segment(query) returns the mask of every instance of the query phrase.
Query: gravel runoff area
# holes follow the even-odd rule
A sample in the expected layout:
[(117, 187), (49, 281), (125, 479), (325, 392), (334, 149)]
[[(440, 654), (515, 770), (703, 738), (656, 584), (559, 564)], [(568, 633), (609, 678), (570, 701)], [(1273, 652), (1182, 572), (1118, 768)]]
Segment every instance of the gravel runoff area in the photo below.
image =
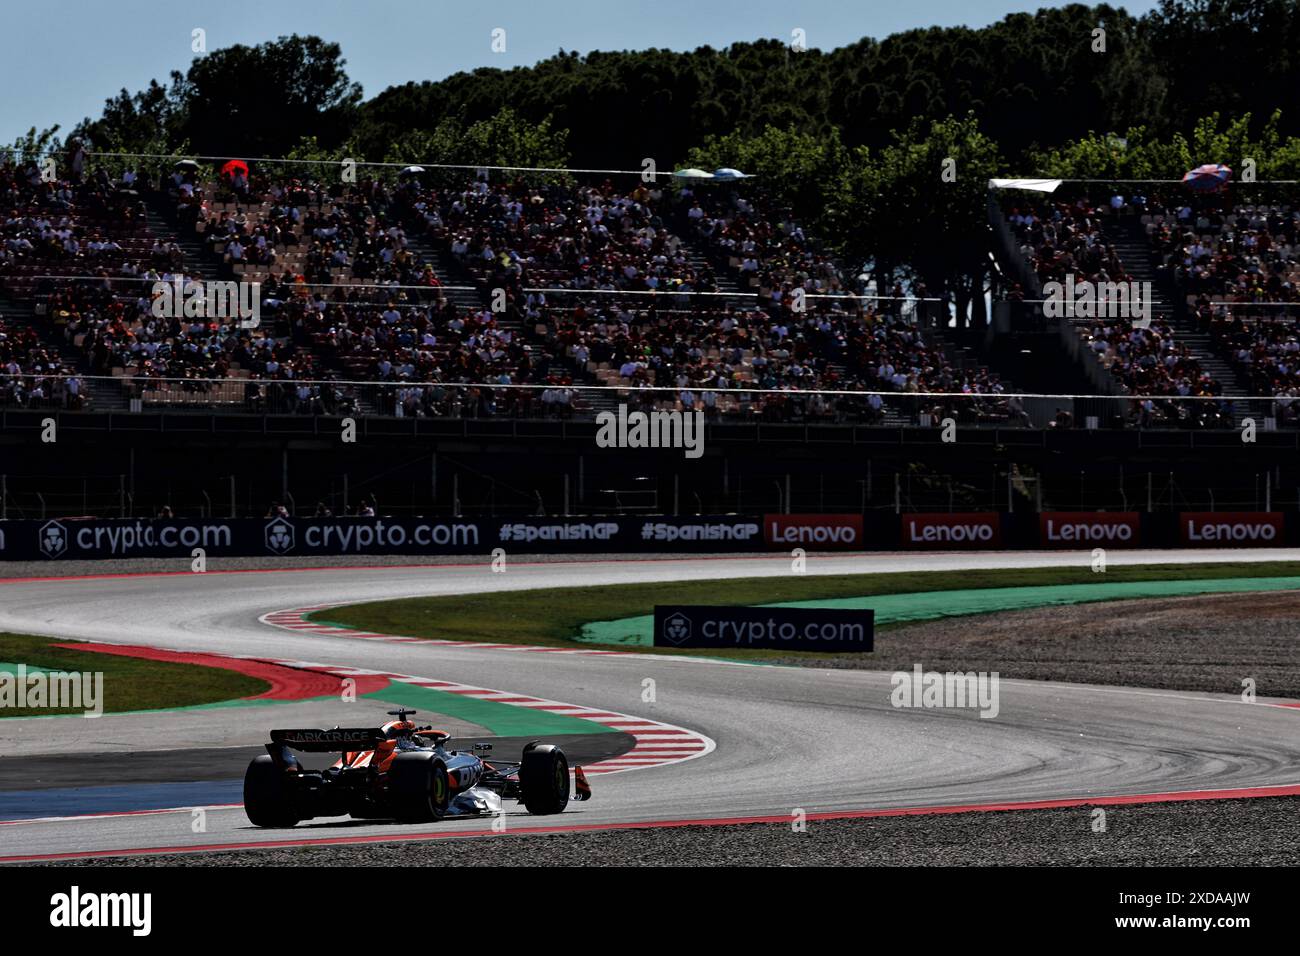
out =
[(1254, 679), (1257, 696), (1300, 700), (1300, 591), (1277, 591), (1251, 595), (1233, 594), (1115, 601), (1041, 608), (997, 614), (957, 617), (881, 629), (876, 633), (874, 653), (789, 659), (788, 663), (823, 668), (847, 667), (880, 670), (909, 670), (917, 663), (931, 671), (996, 671), (1002, 677), (1233, 694), (1243, 693), (1243, 679)]
[(1115, 806), (1105, 807), (1104, 832), (1093, 828), (1102, 822), (1090, 807), (879, 818), (808, 821), (803, 833), (786, 824), (667, 827), (512, 837), (508, 834), (443, 840), (107, 858), (46, 864), (64, 866), (417, 866), (532, 865), (555, 866), (1016, 866), (1294, 866), (1300, 853), (1300, 797)]

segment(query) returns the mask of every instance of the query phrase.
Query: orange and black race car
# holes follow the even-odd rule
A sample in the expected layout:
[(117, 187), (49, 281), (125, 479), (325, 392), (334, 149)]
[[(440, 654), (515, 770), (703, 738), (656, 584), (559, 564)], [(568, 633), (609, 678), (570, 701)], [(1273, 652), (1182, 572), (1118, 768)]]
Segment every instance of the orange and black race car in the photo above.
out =
[[(485, 759), (491, 744), (474, 744), (475, 753), (446, 749), (448, 734), (430, 727), (418, 727), (408, 717), (416, 712), (405, 709), (387, 712), (396, 718), (379, 728), (289, 729), (272, 730), (266, 754), (252, 760), (244, 778), (244, 807), (250, 822), (260, 827), (290, 827), (316, 817), (389, 818), (408, 823), (432, 822), (448, 816), (500, 813), (503, 799), (518, 799), (532, 815), (561, 813), (570, 802), (590, 799), (591, 790), (580, 767), (573, 768), (572, 789), (568, 760), (560, 747), (535, 741), (525, 746), (518, 763)], [(331, 767), (321, 770), (305, 770), (293, 752), (341, 754)]]

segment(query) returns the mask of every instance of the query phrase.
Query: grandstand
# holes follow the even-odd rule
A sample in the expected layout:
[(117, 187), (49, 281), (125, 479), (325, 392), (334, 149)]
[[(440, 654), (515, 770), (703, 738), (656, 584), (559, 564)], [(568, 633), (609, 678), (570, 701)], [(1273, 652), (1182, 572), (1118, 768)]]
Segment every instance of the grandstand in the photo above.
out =
[[(325, 181), (323, 169), (296, 176), (273, 164), (234, 176), (191, 162), (110, 176), (106, 166), (47, 182), (33, 161), (0, 163), (5, 209), (0, 280), (5, 404), (109, 411), (148, 407), (220, 409), (255, 413), (435, 417), (588, 418), (615, 403), (703, 412), (709, 420), (926, 426), (951, 417), (963, 424), (1037, 428), (1084, 427), (1090, 419), (1137, 428), (1231, 428), (1254, 414), (1286, 427), (1295, 424), (1300, 375), (1294, 365), (1299, 213), (1292, 204), (1091, 186), (1040, 199), (1009, 191), (991, 206), (994, 226), (1006, 232), (998, 309), (1042, 324), (1042, 285), (1072, 275), (1091, 282), (1151, 282), (1157, 290), (1153, 321), (1143, 329), (1121, 318), (1074, 320), (1066, 348), (1031, 348), (1037, 369), (1014, 364), (1017, 334), (973, 336), (956, 327), (949, 303), (898, 285), (883, 296), (834, 256), (756, 181), (703, 186), (511, 173), (375, 175), (350, 184)], [(179, 276), (185, 281), (259, 282), (264, 321), (257, 327), (152, 315), (150, 288)], [(1055, 400), (1061, 383), (1083, 381), (1086, 393), (1129, 401)], [(1010, 383), (1023, 377), (1058, 384), (1022, 399)]]
[[(1019, 420), (997, 395), (1007, 389), (998, 376), (951, 348), (914, 302), (853, 297), (865, 287), (823, 253), (788, 214), (763, 200), (761, 189), (692, 190), (641, 184), (623, 190), (607, 179), (595, 185), (470, 177), (434, 188), (415, 176), (342, 185), (255, 171), (239, 183), (186, 166), (112, 181), (102, 169), (76, 181), (42, 182), (34, 164), (4, 166), (11, 201), (1, 275), (6, 320), (44, 348), (58, 348), (62, 374), (76, 374), (93, 400), (76, 406), (122, 410), (135, 398), (148, 405), (270, 411), (449, 416), (589, 416), (618, 396), (663, 407), (704, 410), (710, 418), (911, 424), (952, 413), (971, 423)], [(257, 329), (153, 317), (147, 288), (177, 275), (203, 281), (233, 279), (260, 283), (267, 320)], [(988, 394), (985, 400), (954, 405), (820, 392)], [(50, 370), (34, 353), (8, 376)], [(10, 389), (32, 401), (30, 381)], [(810, 296), (802, 312), (795, 290)]]
[[(1010, 273), (1023, 277), (1031, 299), (1041, 298), (1044, 282), (1059, 281), (1068, 273), (1091, 282), (1150, 282), (1157, 292), (1151, 324), (1143, 329), (1121, 318), (1075, 320), (1072, 324), (1081, 346), (1080, 363), (1096, 365), (1093, 381), (1099, 394), (1133, 395), (1123, 422), (1138, 427), (1238, 428), (1251, 415), (1293, 425), (1294, 415), (1286, 411), (1289, 396), (1288, 365), (1277, 370), (1277, 356), (1284, 355), (1297, 312), (1296, 280), (1300, 275), (1295, 237), (1300, 215), (1281, 187), (1272, 189), (1273, 201), (1242, 201), (1229, 193), (1200, 196), (1116, 185), (1073, 189), (1074, 195), (1037, 202), (1007, 195), (993, 215), (1009, 229), (1019, 260), (1008, 263)], [(1280, 402), (1248, 401), (1268, 396), (1283, 398)]]
[[(662, 511), (934, 509), (1268, 507), (1300, 486), (1289, 461), (1300, 433), (1296, 208), (1279, 188), (1191, 197), (1178, 189), (1066, 183), (1055, 195), (993, 191), (988, 209), (998, 263), (987, 328), (959, 322), (948, 295), (929, 296), (921, 282), (883, 287), (846, 263), (759, 180), (648, 183), (621, 175), (449, 170), (417, 175), (377, 166), (351, 182), (334, 181), (330, 164), (251, 163), (248, 176), (223, 174), (224, 160), (97, 165), (49, 182), (33, 160), (0, 162), (0, 413), (13, 423), (50, 414), (94, 444), (94, 465), (64, 462), (66, 481), (10, 455), (0, 470), (0, 506), (19, 514), (262, 513), (270, 500), (354, 514), (364, 493), (389, 512), (435, 508), (509, 514), (585, 511), (645, 500)], [(614, 463), (589, 457), (594, 416), (616, 407), (703, 412), (712, 450), (693, 470), (633, 454)], [(1044, 285), (1070, 275), (1091, 282), (1150, 282), (1156, 291), (1149, 327), (1122, 318), (1048, 319), (1042, 307)], [(246, 329), (233, 317), (156, 315), (153, 284), (230, 281), (259, 283), (260, 322)], [(1245, 471), (1228, 455), (1248, 417), (1268, 435), (1269, 453)], [(362, 423), (356, 454), (323, 440), (344, 419)], [(233, 436), (242, 465), (235, 475), (204, 436)], [(948, 419), (963, 429), (958, 447), (940, 436)], [(204, 475), (201, 487), (182, 488), (170, 473)]]

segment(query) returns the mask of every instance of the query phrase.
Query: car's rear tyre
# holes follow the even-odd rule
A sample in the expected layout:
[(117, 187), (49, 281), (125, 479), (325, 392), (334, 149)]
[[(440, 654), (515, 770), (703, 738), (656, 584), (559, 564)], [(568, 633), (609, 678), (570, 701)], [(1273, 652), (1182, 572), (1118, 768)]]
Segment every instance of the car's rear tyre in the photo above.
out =
[(529, 813), (536, 815), (556, 814), (564, 811), (569, 801), (571, 784), (567, 759), (563, 751), (555, 745), (533, 743), (524, 748), (519, 772), (521, 800)]
[(447, 769), (442, 760), (430, 753), (400, 753), (395, 756), (387, 771), (389, 795), (394, 818), (403, 823), (421, 823), (441, 820), (446, 814), (451, 798), (451, 790)]
[(243, 789), (244, 806), (247, 817), (255, 826), (277, 828), (296, 826), (302, 818), (294, 804), (287, 778), (290, 773), (278, 767), (269, 755), (261, 755), (254, 758), (246, 770)]

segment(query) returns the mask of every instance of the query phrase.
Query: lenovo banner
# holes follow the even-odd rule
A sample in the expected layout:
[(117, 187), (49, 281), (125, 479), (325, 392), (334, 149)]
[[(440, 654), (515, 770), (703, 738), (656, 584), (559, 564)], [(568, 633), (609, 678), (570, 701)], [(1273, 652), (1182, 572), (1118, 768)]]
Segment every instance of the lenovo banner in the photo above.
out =
[(659, 647), (756, 648), (782, 650), (868, 652), (873, 650), (874, 611), (867, 609), (846, 609), (689, 605), (656, 605), (654, 611), (654, 644)]
[(1184, 512), (1179, 514), (1179, 538), (1181, 546), (1192, 547), (1278, 547), (1285, 543), (1285, 526), (1283, 513), (1273, 512)]
[(1049, 512), (1040, 514), (1040, 544), (1046, 548), (1084, 548), (1107, 547), (1120, 548), (1141, 546), (1142, 536), (1141, 514), (1134, 512), (1082, 513), (1059, 512)]
[(788, 550), (798, 547), (806, 549), (825, 550), (835, 549), (850, 550), (860, 550), (864, 549), (863, 536), (863, 516), (854, 514), (769, 514), (763, 517), (764, 540), (769, 547), (779, 550)]
[(924, 514), (903, 515), (901, 521), (901, 547), (912, 549), (993, 549), (1001, 547), (1002, 541), (1001, 513), (993, 512), (980, 513)]

